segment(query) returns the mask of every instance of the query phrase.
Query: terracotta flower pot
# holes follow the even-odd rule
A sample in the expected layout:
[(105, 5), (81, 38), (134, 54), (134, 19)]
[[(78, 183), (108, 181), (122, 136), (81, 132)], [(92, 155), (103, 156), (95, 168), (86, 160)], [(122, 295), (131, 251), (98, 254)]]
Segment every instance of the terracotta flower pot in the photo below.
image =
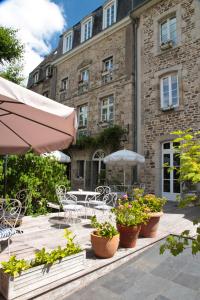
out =
[(120, 235), (120, 246), (126, 248), (132, 248), (136, 246), (136, 244), (139, 234), (141, 227), (141, 225), (135, 226), (126, 226), (118, 224), (117, 225), (117, 230), (119, 231)]
[(113, 257), (118, 248), (119, 244), (119, 234), (118, 234), (111, 238), (102, 237), (95, 234), (95, 232), (91, 233), (91, 241), (92, 247), (96, 256), (103, 258), (109, 258)]
[(160, 219), (160, 218), (163, 214), (163, 212), (157, 212), (153, 213), (149, 213), (150, 217), (149, 221), (148, 219), (146, 226), (145, 224), (142, 224), (140, 232), (139, 236), (140, 235), (142, 237), (151, 238), (155, 238), (157, 233), (159, 223)]

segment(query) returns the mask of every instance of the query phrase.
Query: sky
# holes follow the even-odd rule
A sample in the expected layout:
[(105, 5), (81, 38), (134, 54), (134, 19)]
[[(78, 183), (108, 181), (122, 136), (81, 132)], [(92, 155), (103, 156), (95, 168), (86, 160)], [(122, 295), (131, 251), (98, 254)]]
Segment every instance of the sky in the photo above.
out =
[(85, 16), (94, 10), (105, 2), (105, 0), (0, 0), (0, 26), (11, 27), (18, 30), (17, 36), (24, 45), (25, 52), (24, 55), (24, 75), (26, 79), (29, 73), (43, 60), (44, 56), (51, 52), (57, 45), (61, 33), (78, 22)]

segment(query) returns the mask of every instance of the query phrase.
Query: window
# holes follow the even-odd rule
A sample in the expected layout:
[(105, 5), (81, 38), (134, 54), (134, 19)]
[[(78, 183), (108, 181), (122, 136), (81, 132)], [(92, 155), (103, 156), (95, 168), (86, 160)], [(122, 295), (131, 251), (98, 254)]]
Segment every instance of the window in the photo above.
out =
[(50, 77), (52, 72), (51, 66), (47, 66), (45, 72), (46, 79)]
[(103, 61), (103, 66), (102, 79), (103, 83), (107, 83), (111, 81), (112, 81), (113, 77), (113, 72), (112, 74), (113, 68), (113, 57), (111, 57)]
[(89, 71), (88, 69), (84, 69), (86, 70), (82, 70), (80, 73), (79, 84), (79, 92), (80, 94), (88, 91), (89, 83)]
[(87, 40), (92, 37), (92, 33), (93, 21), (91, 16), (90, 18), (83, 22), (81, 26), (81, 42), (83, 42)]
[(77, 178), (84, 178), (85, 165), (85, 161), (83, 160), (77, 160)]
[(88, 114), (88, 106), (86, 105), (81, 105), (83, 106), (79, 106), (78, 111), (78, 121), (79, 127), (85, 127), (87, 126)]
[(66, 91), (68, 87), (68, 78), (64, 78), (61, 82), (61, 91)]
[(69, 32), (64, 36), (63, 41), (63, 53), (70, 51), (72, 49), (73, 39), (73, 32), (71, 31)]
[(33, 80), (34, 84), (38, 82), (39, 80), (39, 72), (36, 72), (33, 76)]
[(170, 200), (176, 200), (176, 195), (180, 193), (180, 191), (179, 172), (178, 172), (180, 165), (180, 156), (177, 148), (179, 144), (171, 142), (164, 142), (162, 146), (162, 195), (166, 197)]
[(105, 98), (101, 100), (101, 121), (104, 122), (112, 122), (114, 117), (113, 113), (114, 107), (113, 109), (114, 102), (112, 94), (111, 96)]
[(90, 70), (86, 69), (82, 71), (81, 72), (80, 76), (81, 74), (81, 81), (86, 82), (90, 81), (89, 80), (89, 71)]
[(160, 35), (160, 39), (161, 45), (164, 44), (166, 44), (172, 42), (172, 45), (175, 45), (177, 42), (177, 26), (176, 17), (171, 17), (166, 20), (161, 24)]
[(178, 106), (179, 104), (179, 92), (178, 75), (176, 74), (172, 74), (174, 75), (169, 75), (165, 77), (161, 78), (161, 108), (165, 108), (164, 109)]
[(116, 0), (114, 0), (110, 2), (104, 7), (103, 12), (103, 29), (104, 29), (110, 26), (114, 23), (116, 22)]
[(46, 91), (43, 93), (43, 97), (44, 96), (48, 98), (49, 97), (49, 93), (50, 92)]

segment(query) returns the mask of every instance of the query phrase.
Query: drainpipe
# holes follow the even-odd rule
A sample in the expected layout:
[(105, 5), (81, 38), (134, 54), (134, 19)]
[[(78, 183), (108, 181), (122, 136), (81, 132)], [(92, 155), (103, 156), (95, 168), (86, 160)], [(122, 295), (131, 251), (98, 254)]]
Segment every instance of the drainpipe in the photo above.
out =
[[(137, 112), (138, 108), (137, 104), (138, 90), (137, 83), (138, 85), (137, 76), (137, 35), (138, 23), (139, 19), (135, 18), (132, 17), (131, 12), (130, 15), (131, 20), (132, 18), (133, 32), (133, 56), (132, 74), (134, 79), (133, 82), (134, 87), (133, 92), (133, 97), (132, 101), (133, 107), (132, 111), (133, 129), (133, 151), (137, 152), (138, 150), (138, 141), (137, 136), (138, 138), (138, 131), (137, 133), (138, 128), (137, 123), (138, 123)], [(133, 170), (133, 182), (137, 182), (137, 168), (136, 166)], [(132, 2), (132, 8), (133, 6), (133, 0)]]

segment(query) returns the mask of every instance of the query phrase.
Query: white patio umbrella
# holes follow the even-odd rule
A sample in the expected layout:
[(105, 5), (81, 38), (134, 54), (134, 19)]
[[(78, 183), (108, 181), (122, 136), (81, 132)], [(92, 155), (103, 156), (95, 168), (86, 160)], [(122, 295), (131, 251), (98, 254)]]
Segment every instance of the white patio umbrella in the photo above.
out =
[(60, 151), (57, 150), (49, 153), (45, 153), (40, 156), (46, 157), (50, 157), (58, 161), (59, 162), (63, 163), (67, 163), (71, 162), (71, 160), (69, 156), (64, 153)]
[(124, 149), (125, 150), (120, 150), (116, 152), (112, 153), (104, 158), (104, 163), (112, 166), (112, 165), (116, 166), (123, 167), (124, 171), (124, 186), (125, 184), (125, 168), (127, 167), (134, 166), (138, 164), (142, 164), (146, 161), (145, 160), (144, 156), (132, 151)]

